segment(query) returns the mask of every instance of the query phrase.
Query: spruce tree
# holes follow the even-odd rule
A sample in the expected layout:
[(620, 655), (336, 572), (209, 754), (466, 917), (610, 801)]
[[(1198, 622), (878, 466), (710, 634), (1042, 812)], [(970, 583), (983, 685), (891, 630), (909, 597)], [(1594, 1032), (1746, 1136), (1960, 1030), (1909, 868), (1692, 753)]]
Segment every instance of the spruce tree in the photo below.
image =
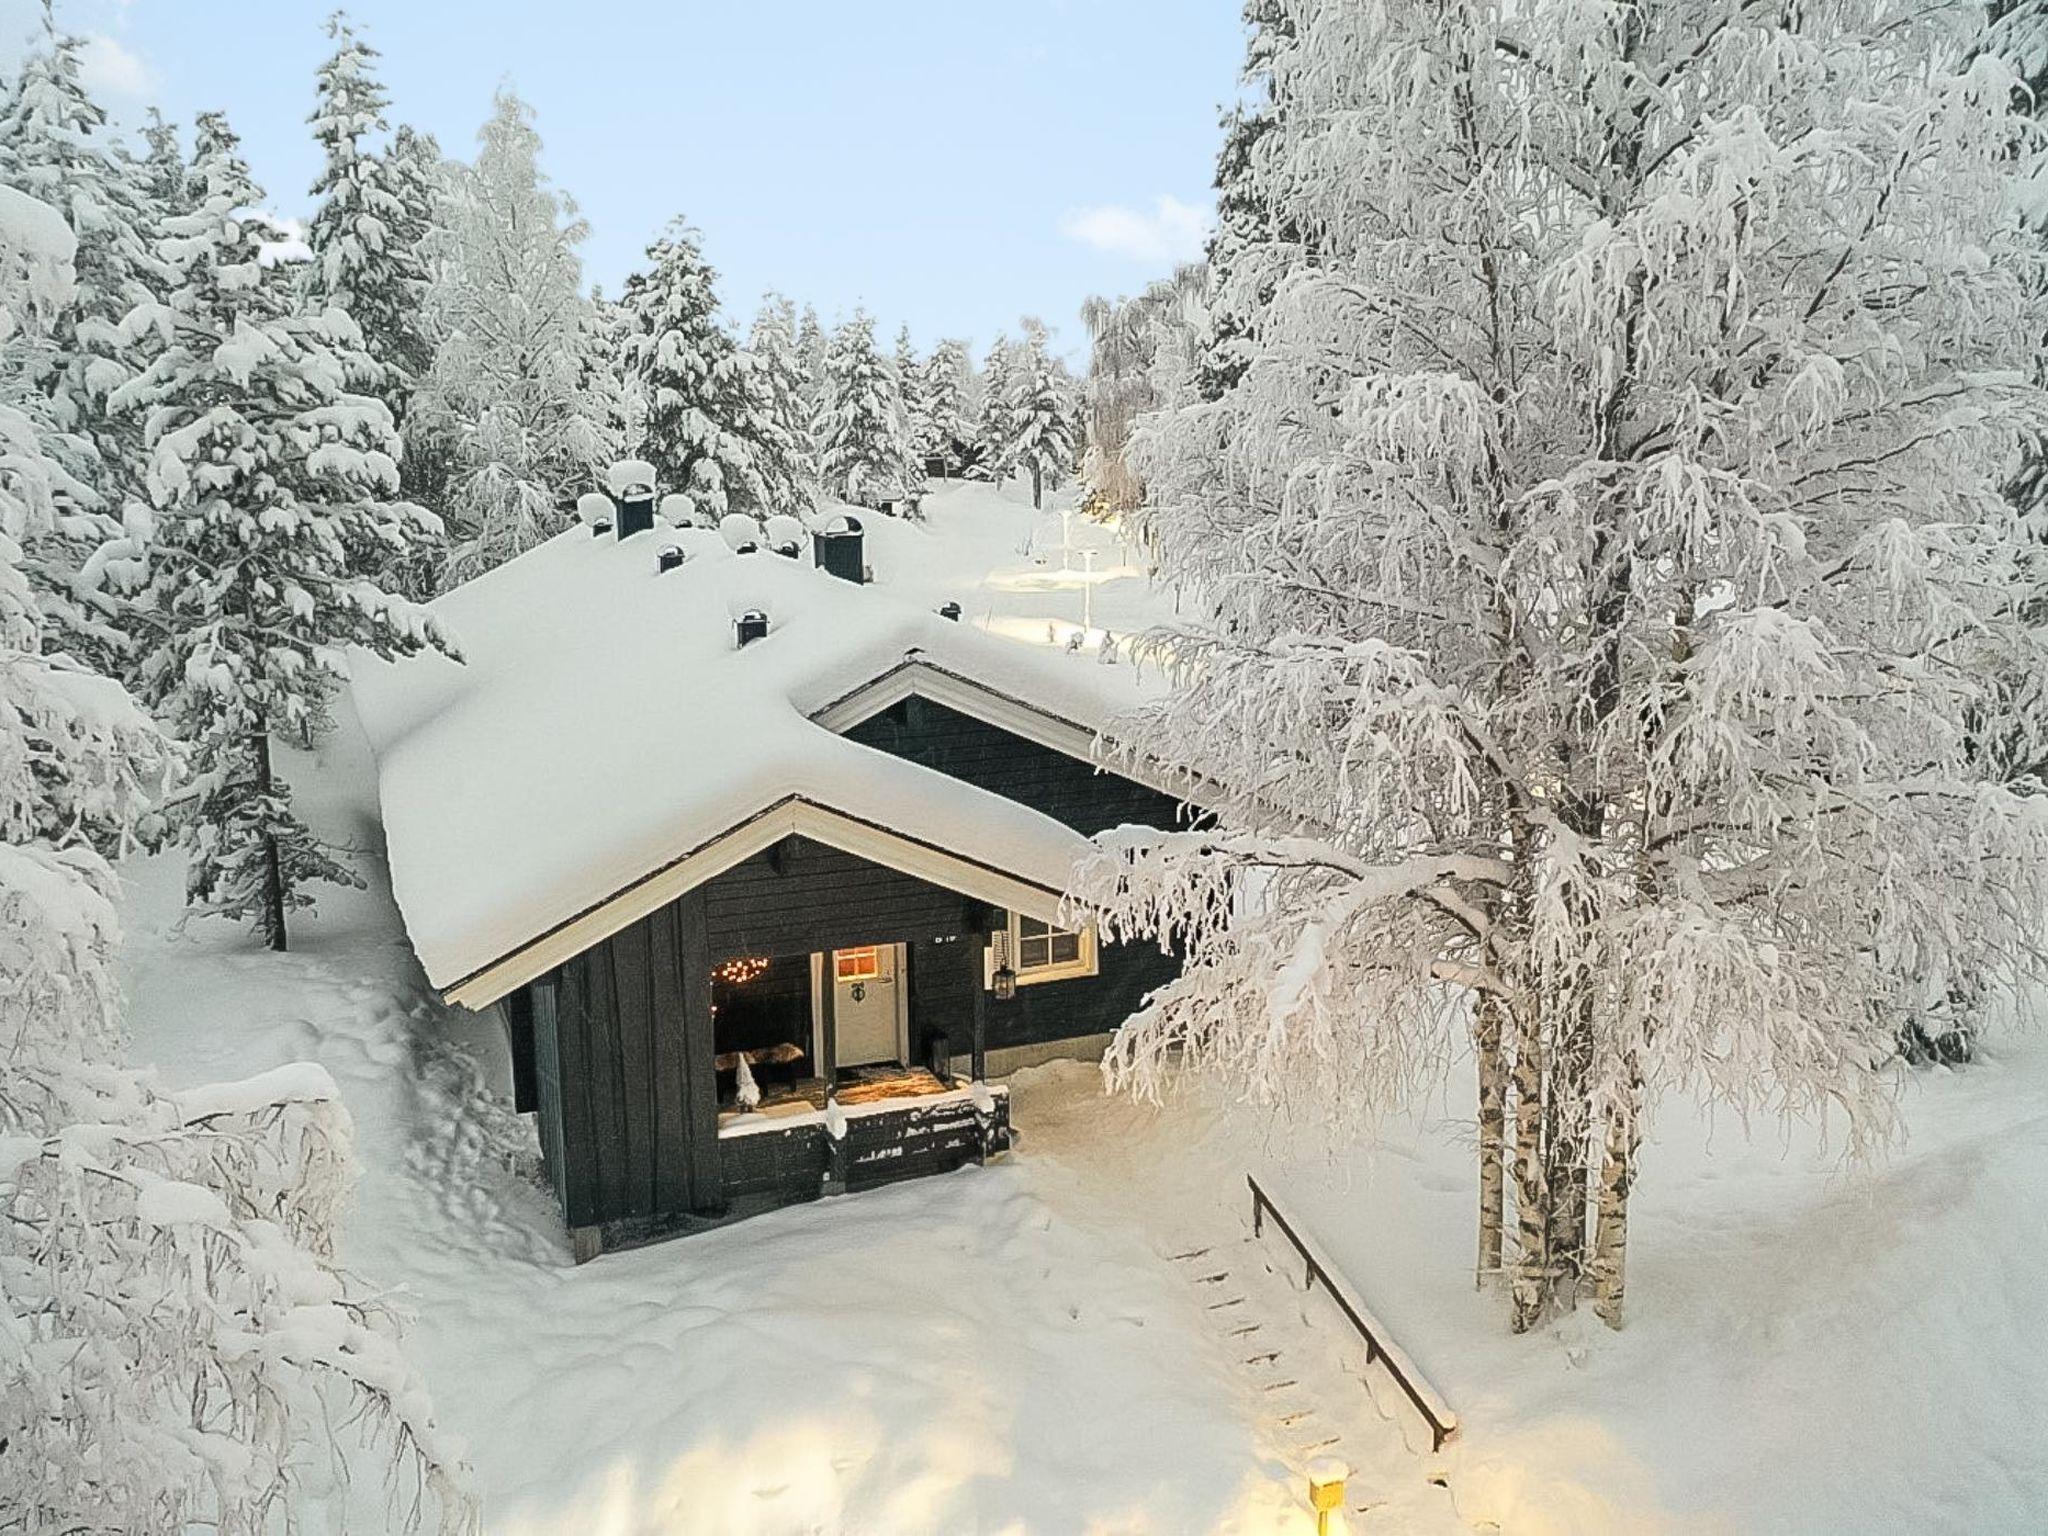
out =
[(1008, 404), (1004, 416), (1005, 435), (996, 461), (999, 479), (1014, 471), (1028, 475), (1032, 485), (1034, 508), (1042, 508), (1045, 490), (1058, 488), (1074, 470), (1077, 439), (1071, 382), (1059, 361), (1050, 354), (1047, 331), (1041, 322), (1028, 318), (1023, 322), (1024, 340), (1016, 347), (1007, 378)]
[(814, 307), (807, 304), (803, 310), (796, 337), (796, 348), (800, 370), (804, 383), (804, 400), (808, 417), (814, 422), (824, 413), (827, 403), (827, 357), (829, 342)]
[(195, 775), (173, 812), (190, 857), (187, 900), (209, 913), (252, 922), (272, 949), (286, 948), (288, 914), (312, 904), (312, 883), (361, 884), (359, 877), (299, 819), (272, 759), (273, 734), (303, 734), (317, 717), (323, 689), (344, 677), (343, 651), (354, 645), (388, 657), (448, 646), (429, 616), (358, 574), (355, 552), (373, 547), (401, 555), (429, 521), (419, 509), (397, 502), (396, 441), (386, 407), (345, 387), (362, 369), (359, 332), (337, 309), (310, 316), (294, 307), (294, 275), (276, 260), (277, 234), (254, 209), (263, 203), (222, 117), (199, 118), (193, 173), (195, 210), (168, 221), (161, 255), (177, 274), (170, 298), (131, 315), (126, 333), (156, 347), (145, 372), (116, 391), (113, 403), (146, 421), (150, 489), (157, 511), (147, 582), (138, 600), (153, 628), (137, 673), (147, 701), (190, 748)]
[(1011, 469), (1002, 461), (1012, 437), (1012, 345), (1006, 336), (999, 334), (988, 351), (982, 374), (982, 397), (974, 434), (976, 459), (970, 472), (976, 477), (1001, 485)]
[(828, 403), (819, 423), (822, 476), (827, 493), (852, 504), (873, 507), (902, 498), (914, 504), (922, 488), (922, 475), (914, 473), (901, 403), (890, 364), (876, 346), (873, 319), (862, 309), (834, 332), (827, 361)]
[(622, 300), (635, 325), (625, 344), (625, 362), (646, 396), (647, 426), (642, 455), (654, 466), (662, 492), (686, 497), (696, 521), (710, 526), (731, 512), (762, 514), (776, 509), (755, 460), (752, 425), (754, 407), (746, 359), (718, 319), (714, 272), (703, 257), (697, 233), (678, 217), (646, 251), (650, 269), (629, 276)]
[(914, 347), (908, 324), (899, 327), (892, 360), (902, 405), (905, 430), (912, 455), (920, 466), (928, 459), (937, 456), (938, 448), (925, 390), (924, 373)]
[(817, 457), (803, 398), (804, 379), (796, 347), (797, 322), (794, 306), (787, 298), (767, 294), (753, 324), (748, 343), (750, 387), (754, 398), (750, 418), (757, 466), (768, 494), (770, 510), (800, 515), (815, 503), (818, 485)]
[(964, 466), (973, 454), (975, 423), (971, 402), (974, 368), (965, 341), (949, 338), (940, 341), (926, 360), (921, 371), (921, 392), (934, 452), (944, 459), (949, 471)]
[(24, 564), (40, 593), (45, 620), (68, 648), (114, 670), (124, 649), (121, 605), (87, 575), (95, 551), (122, 532), (117, 516), (124, 502), (140, 497), (145, 455), (138, 423), (106, 409), (106, 392), (129, 372), (117, 329), (132, 307), (158, 296), (169, 276), (151, 247), (160, 215), (151, 197), (152, 175), (119, 142), (100, 107), (87, 96), (81, 78), (81, 39), (58, 32), (46, 11), (43, 37), (22, 62), (19, 78), (0, 110), (0, 182), (61, 211), (76, 234), (75, 298), (17, 359), (17, 387), (45, 400), (51, 427), (95, 457), (96, 511), (75, 507), (24, 550)]

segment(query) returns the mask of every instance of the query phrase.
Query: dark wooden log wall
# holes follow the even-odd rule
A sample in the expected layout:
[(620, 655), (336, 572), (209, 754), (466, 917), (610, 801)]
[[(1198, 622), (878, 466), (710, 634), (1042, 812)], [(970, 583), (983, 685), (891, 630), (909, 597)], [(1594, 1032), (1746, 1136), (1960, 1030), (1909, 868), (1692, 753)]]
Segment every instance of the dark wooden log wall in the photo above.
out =
[(981, 920), (982, 906), (971, 898), (815, 842), (792, 838), (714, 878), (704, 888), (708, 943), (713, 963), (741, 955), (791, 955), (966, 932)]
[(1185, 821), (1172, 796), (921, 697), (911, 696), (849, 729), (846, 736), (878, 750), (916, 762), (1028, 806), (1089, 836), (1126, 823), (1171, 828)]

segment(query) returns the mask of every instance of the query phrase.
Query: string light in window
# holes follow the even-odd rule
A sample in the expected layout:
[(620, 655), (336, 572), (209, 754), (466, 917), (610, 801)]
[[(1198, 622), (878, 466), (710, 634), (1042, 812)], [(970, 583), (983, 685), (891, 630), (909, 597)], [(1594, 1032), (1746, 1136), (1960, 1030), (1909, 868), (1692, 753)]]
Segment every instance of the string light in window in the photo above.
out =
[(760, 977), (769, 968), (770, 960), (762, 957), (744, 957), (728, 961), (714, 968), (711, 975), (715, 981), (735, 986), (744, 985)]

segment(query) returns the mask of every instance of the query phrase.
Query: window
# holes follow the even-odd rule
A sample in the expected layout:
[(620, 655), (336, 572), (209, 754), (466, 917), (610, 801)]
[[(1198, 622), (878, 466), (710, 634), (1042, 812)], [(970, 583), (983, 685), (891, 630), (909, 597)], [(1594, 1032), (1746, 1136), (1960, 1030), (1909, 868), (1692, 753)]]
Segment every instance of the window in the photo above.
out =
[(1078, 931), (1061, 928), (1031, 917), (1011, 913), (1007, 932), (999, 932), (988, 951), (987, 979), (992, 983), (995, 970), (1006, 961), (1015, 973), (1019, 986), (1098, 974), (1097, 949), (1093, 927)]
[(859, 948), (834, 951), (834, 973), (836, 981), (849, 982), (879, 979), (881, 973), (880, 946), (868, 946)]

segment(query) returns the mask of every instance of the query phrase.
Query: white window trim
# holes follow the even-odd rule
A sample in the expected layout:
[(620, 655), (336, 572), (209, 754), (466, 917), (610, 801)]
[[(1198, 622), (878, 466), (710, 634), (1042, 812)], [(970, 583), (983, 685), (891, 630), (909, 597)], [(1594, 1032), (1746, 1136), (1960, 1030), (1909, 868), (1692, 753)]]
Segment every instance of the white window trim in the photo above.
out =
[(1079, 930), (1080, 954), (1077, 960), (1024, 969), (1015, 960), (1021, 952), (1020, 915), (1030, 915), (1010, 911), (1005, 927), (992, 935), (992, 941), (984, 950), (984, 986), (992, 991), (996, 970), (1007, 960), (1015, 974), (1017, 986), (1022, 987), (1099, 975), (1099, 955), (1095, 924), (1091, 922)]

